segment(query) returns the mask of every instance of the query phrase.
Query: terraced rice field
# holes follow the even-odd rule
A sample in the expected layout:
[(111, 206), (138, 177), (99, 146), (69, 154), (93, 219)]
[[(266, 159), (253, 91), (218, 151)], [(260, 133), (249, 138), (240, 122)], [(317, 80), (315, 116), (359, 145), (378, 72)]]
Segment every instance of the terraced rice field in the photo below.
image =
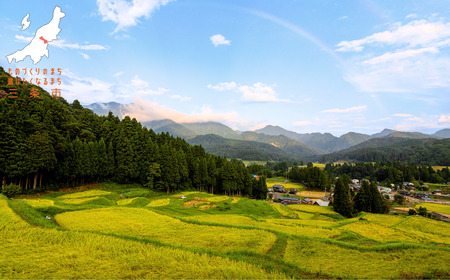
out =
[(446, 205), (431, 203), (421, 203), (416, 205), (416, 208), (423, 207), (427, 208), (428, 211), (432, 211), (445, 214), (450, 215), (450, 205)]
[[(171, 195), (156, 193), (134, 186), (124, 190), (117, 186), (72, 193), (52, 193), (41, 197), (9, 200), (0, 195), (0, 278), (209, 278), (294, 279), (329, 278), (450, 278), (450, 224), (413, 216), (366, 214), (350, 219), (346, 219), (334, 212), (332, 208), (308, 205), (292, 205), (286, 206), (248, 199), (208, 194), (204, 192), (187, 192)], [(184, 207), (189, 204), (198, 203), (192, 207)]]

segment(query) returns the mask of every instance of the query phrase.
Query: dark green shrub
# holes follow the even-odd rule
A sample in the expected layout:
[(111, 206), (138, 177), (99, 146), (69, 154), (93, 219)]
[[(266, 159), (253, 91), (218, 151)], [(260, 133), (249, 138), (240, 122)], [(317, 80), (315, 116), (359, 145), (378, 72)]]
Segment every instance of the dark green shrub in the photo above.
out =
[(17, 195), (22, 193), (22, 188), (19, 186), (14, 184), (10, 184), (8, 185), (7, 185), (3, 188), (2, 193), (9, 198), (11, 198)]
[(422, 216), (426, 217), (427, 213), (427, 208), (423, 207), (420, 206), (418, 210), (418, 214)]

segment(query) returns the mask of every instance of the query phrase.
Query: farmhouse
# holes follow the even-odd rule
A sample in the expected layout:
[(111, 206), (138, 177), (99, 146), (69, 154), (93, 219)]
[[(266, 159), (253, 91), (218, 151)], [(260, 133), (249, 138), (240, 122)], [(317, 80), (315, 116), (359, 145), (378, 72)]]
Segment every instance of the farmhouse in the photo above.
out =
[(311, 205), (315, 202), (311, 199), (307, 198), (303, 200), (302, 199), (302, 204), (306, 204)]
[(426, 199), (428, 196), (428, 194), (424, 193), (415, 193), (414, 196), (415, 198), (422, 199)]
[(297, 194), (297, 190), (295, 188), (291, 188), (290, 190), (289, 188), (289, 194), (295, 194), (293, 195)]
[(318, 199), (314, 204), (314, 205), (325, 206), (329, 206), (329, 202), (328, 201), (324, 201), (320, 199)]
[(433, 192), (433, 194), (438, 195), (442, 195), (442, 191), (443, 190), (437, 189)]
[(285, 197), (283, 197), (279, 199), (281, 203), (286, 204), (300, 204), (300, 200), (297, 198)]
[(284, 191), (284, 186), (280, 185), (275, 185), (272, 187), (274, 192), (284, 192), (285, 190)]
[(384, 193), (388, 194), (391, 193), (391, 189), (387, 187), (379, 186), (378, 185), (378, 189), (380, 193)]

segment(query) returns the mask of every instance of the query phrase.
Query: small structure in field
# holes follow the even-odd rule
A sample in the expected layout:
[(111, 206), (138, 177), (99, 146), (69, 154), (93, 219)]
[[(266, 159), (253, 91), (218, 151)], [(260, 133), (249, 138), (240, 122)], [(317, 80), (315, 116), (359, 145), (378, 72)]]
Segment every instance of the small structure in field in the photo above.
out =
[(302, 199), (302, 204), (306, 204), (311, 205), (315, 202), (311, 199), (307, 198), (303, 200)]
[(286, 204), (300, 204), (300, 200), (297, 198), (287, 197), (283, 197), (279, 199), (281, 203)]
[(437, 189), (433, 192), (433, 194), (438, 195), (442, 195), (442, 191), (443, 190)]
[(324, 201), (320, 199), (318, 199), (314, 204), (314, 205), (325, 206), (329, 206), (329, 201)]
[(280, 185), (275, 185), (272, 187), (274, 192), (279, 192), (283, 193), (285, 190), (284, 191), (284, 186)]
[(296, 195), (297, 194), (297, 190), (295, 188), (291, 188), (290, 190), (289, 188), (289, 194), (293, 194)]

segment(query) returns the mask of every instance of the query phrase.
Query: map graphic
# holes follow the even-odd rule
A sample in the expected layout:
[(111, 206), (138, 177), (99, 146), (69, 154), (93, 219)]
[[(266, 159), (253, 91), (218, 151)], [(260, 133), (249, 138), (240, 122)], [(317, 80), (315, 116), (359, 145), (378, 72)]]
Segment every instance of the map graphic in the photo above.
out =
[[(48, 24), (44, 25), (37, 30), (34, 37), (30, 43), (24, 48), (10, 55), (6, 56), (10, 64), (14, 61), (19, 62), (23, 60), (29, 55), (34, 64), (38, 64), (44, 55), (49, 57), (48, 42), (51, 42), (57, 40), (57, 36), (61, 30), (59, 26), (61, 20), (66, 14), (62, 12), (60, 7), (56, 6), (53, 12), (53, 18)], [(25, 21), (28, 19), (28, 15), (22, 20)]]
[(30, 15), (29, 13), (23, 18), (21, 23), (22, 27), (21, 31), (22, 31), (26, 30), (30, 25), (31, 23), (32, 22), (28, 20), (28, 19)]

